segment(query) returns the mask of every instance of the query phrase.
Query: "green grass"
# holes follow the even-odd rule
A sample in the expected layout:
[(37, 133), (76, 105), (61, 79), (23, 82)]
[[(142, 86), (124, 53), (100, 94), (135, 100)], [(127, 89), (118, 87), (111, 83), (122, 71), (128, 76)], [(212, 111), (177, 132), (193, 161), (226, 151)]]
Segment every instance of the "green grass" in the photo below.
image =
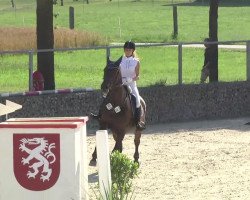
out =
[[(55, 72), (56, 88), (82, 88), (91, 87), (96, 89), (100, 88), (100, 84), (101, 84), (106, 60), (105, 59), (106, 52), (103, 50), (91, 50), (86, 51), (80, 51), (60, 53), (55, 53)], [(173, 47), (160, 47), (148, 48), (142, 47), (137, 49), (141, 62), (141, 78), (138, 82), (138, 87), (143, 87), (163, 83), (168, 85), (177, 84), (178, 82), (178, 64), (177, 48)], [(14, 56), (2, 56), (0, 59), (0, 72), (2, 75), (0, 81), (0, 92), (15, 91), (24, 91), (28, 89), (28, 55), (16, 55)], [(246, 73), (245, 52), (239, 51), (233, 51), (219, 50), (219, 81), (241, 81), (246, 80)], [(204, 49), (183, 48), (183, 83), (187, 84), (192, 83), (199, 83), (200, 75), (200, 71), (203, 64), (203, 57)], [(121, 54), (122, 56), (122, 49), (112, 49), (111, 54), (113, 60), (118, 59)], [(34, 57), (34, 61), (36, 61), (36, 57)]]
[[(81, 30), (93, 31), (101, 34), (107, 41), (116, 42), (124, 42), (125, 40), (132, 39), (137, 42), (173, 42), (172, 35), (173, 26), (172, 21), (172, 7), (170, 5), (173, 0), (159, 1), (150, 0), (132, 1), (115, 0), (109, 1), (90, 1), (89, 5), (81, 1), (65, 0), (65, 6), (61, 7), (60, 4), (54, 6), (54, 13), (59, 13), (58, 17), (54, 19), (54, 25), (61, 27), (68, 27), (68, 14), (69, 6), (74, 6), (75, 10), (75, 25), (76, 29)], [(55, 53), (55, 70), (56, 88), (69, 88), (88, 87), (99, 88), (102, 81), (103, 68), (105, 65), (105, 50), (92, 50), (90, 51), (79, 51), (68, 53)], [(158, 83), (174, 84), (178, 83), (178, 63), (177, 48), (169, 47), (152, 47), (148, 48), (138, 48), (138, 52), (141, 59), (141, 79), (137, 84), (142, 87)], [(209, 7), (205, 4), (189, 5), (191, 6), (178, 6), (179, 34), (177, 41), (202, 41), (208, 34), (208, 23)], [(250, 6), (240, 6), (234, 7), (229, 5), (219, 7), (219, 41), (232, 40), (245, 40), (249, 39), (250, 31), (250, 23), (248, 23), (250, 16)], [(0, 57), (0, 71), (1, 75), (0, 84), (0, 91), (23, 91), (28, 89), (28, 55), (6, 55)], [(36, 5), (34, 0), (20, 0), (16, 1), (16, 9), (12, 9), (9, 1), (0, 0), (0, 26), (28, 27), (36, 25)], [(246, 75), (245, 52), (220, 50), (219, 55), (219, 81), (233, 81), (246, 80)], [(203, 57), (204, 49), (190, 49), (183, 48), (183, 83), (198, 83), (200, 78), (200, 72), (203, 62)], [(111, 54), (114, 59), (119, 57), (122, 53), (122, 49), (114, 49)], [(174, 0), (173, 3), (182, 2), (189, 2), (189, 0), (180, 1)], [(35, 56), (33, 61), (36, 62)]]
[[(172, 14), (172, 7), (170, 6), (171, 0), (161, 1), (121, 1), (119, 0), (94, 2), (90, 0), (90, 4), (83, 3), (82, 1), (65, 1), (65, 6), (60, 6), (60, 0), (59, 4), (54, 6), (54, 13), (59, 13), (58, 17), (54, 19), (54, 25), (61, 27), (68, 27), (68, 14), (69, 6), (74, 6), (75, 10), (75, 25), (76, 29), (93, 31), (101, 34), (112, 41), (118, 41), (122, 42), (129, 39), (133, 39), (137, 42), (160, 42), (173, 41), (171, 36), (173, 31)], [(208, 23), (209, 7), (205, 4), (196, 4), (192, 6), (178, 6), (179, 32), (178, 41), (202, 41), (208, 34)], [(250, 23), (248, 23), (250, 16), (250, 6), (242, 7), (221, 6), (219, 9), (219, 40), (244, 40), (249, 39), (250, 31)], [(28, 0), (26, 1), (22, 0), (17, 2), (17, 9), (6, 9), (0, 13), (0, 26), (35, 26), (36, 20), (35, 9), (35, 5), (34, 1)], [(0, 7), (7, 7), (0, 4)], [(187, 0), (184, 2), (190, 2)]]

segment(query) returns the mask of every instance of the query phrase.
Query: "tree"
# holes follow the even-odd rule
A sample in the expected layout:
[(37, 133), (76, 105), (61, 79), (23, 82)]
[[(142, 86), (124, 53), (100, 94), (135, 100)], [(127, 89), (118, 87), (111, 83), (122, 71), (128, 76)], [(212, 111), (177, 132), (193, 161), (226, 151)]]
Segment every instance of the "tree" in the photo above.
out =
[[(36, 12), (37, 16), (37, 48), (38, 50), (45, 49), (53, 49), (54, 47), (54, 43), (53, 22), (53, 0), (37, 0), (37, 8)], [(44, 80), (44, 89), (47, 90), (51, 90), (55, 89), (54, 72), (54, 53), (55, 52), (52, 51), (48, 52), (39, 52), (37, 56), (38, 70), (39, 71), (43, 74)]]
[[(218, 40), (218, 12), (219, 0), (210, 0), (209, 20), (209, 38), (213, 41), (217, 42)], [(217, 82), (218, 80), (218, 44), (212, 44), (211, 47), (211, 51), (210, 58), (208, 58), (211, 65), (209, 78), (209, 82)]]

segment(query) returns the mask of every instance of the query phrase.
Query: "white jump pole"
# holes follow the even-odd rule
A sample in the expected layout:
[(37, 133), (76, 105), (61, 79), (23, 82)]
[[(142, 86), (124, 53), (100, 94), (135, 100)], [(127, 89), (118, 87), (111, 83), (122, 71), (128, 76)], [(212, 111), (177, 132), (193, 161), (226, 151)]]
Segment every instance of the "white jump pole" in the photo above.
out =
[(108, 200), (108, 196), (106, 195), (110, 194), (111, 190), (111, 177), (110, 162), (109, 149), (108, 138), (108, 134), (107, 130), (98, 130), (96, 133), (96, 137), (97, 155), (97, 160), (99, 176), (99, 183), (100, 191), (103, 200)]

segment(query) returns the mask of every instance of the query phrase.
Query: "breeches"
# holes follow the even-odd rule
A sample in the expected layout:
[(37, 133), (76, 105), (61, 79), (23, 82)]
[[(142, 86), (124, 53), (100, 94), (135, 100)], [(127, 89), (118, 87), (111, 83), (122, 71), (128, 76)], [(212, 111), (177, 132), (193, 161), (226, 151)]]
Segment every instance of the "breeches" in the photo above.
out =
[(138, 89), (135, 81), (128, 83), (125, 84), (127, 85), (131, 88), (132, 92), (132, 94), (134, 94), (136, 98), (136, 106), (138, 109), (141, 105), (140, 101), (140, 97)]

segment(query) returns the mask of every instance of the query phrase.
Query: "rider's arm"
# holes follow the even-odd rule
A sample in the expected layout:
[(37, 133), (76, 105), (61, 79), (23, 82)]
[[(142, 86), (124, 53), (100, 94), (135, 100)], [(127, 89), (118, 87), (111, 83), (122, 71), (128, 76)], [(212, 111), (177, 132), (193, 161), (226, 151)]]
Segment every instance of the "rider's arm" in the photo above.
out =
[(136, 76), (132, 79), (135, 81), (139, 80), (140, 67), (140, 63), (139, 60), (135, 68), (135, 72)]

